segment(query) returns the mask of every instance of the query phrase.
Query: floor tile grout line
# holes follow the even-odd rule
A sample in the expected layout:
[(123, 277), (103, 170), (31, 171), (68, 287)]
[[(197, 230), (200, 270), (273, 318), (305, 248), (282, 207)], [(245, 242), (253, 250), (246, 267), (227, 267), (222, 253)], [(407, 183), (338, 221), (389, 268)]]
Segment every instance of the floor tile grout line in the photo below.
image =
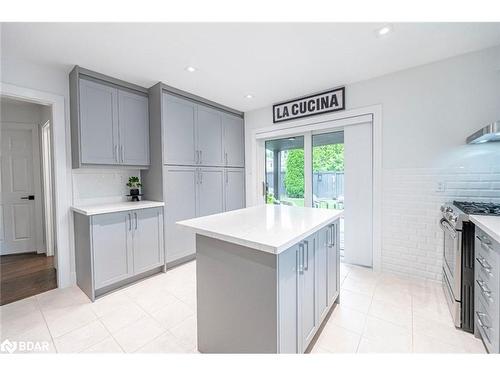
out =
[(36, 305), (43, 318), (47, 329), (51, 338), (51, 341), (56, 352), (56, 353), (60, 353), (59, 352), (55, 343), (55, 340), (53, 335), (51, 331), (44, 313), (42, 308), (41, 307), (38, 299), (37, 296), (34, 296)]

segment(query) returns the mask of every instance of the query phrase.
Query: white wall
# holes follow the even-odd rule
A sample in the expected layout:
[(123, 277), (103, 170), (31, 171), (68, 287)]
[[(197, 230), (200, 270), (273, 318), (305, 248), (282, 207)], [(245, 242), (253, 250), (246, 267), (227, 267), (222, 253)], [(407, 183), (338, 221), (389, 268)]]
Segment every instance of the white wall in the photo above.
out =
[[(434, 279), (440, 279), (441, 253), (441, 235), (437, 226), (439, 205), (443, 201), (457, 197), (470, 199), (491, 200), (500, 196), (500, 143), (487, 145), (464, 145), (465, 137), (491, 121), (500, 119), (500, 46), (490, 49), (399, 72), (346, 86), (346, 108), (351, 109), (378, 104), (382, 104), (383, 190), (382, 269), (393, 272)], [(247, 196), (248, 201), (255, 185), (251, 172), (255, 161), (251, 156), (249, 137), (253, 129), (272, 126), (272, 106), (245, 113)], [(436, 193), (437, 181), (447, 181), (447, 191)], [(325, 82), (325, 88), (338, 86), (342, 82)], [(482, 180), (483, 184), (468, 186)], [(419, 264), (414, 262), (418, 256)]]
[[(65, 110), (67, 158), (66, 163), (69, 172), (67, 176), (68, 196), (71, 200), (70, 205), (74, 203), (72, 199), (76, 199), (76, 203), (93, 203), (110, 200), (124, 199), (123, 195), (124, 189), (120, 183), (130, 174), (139, 175), (137, 170), (113, 172), (108, 170), (94, 170), (80, 171), (71, 169), (71, 145), (69, 115), (69, 84), (68, 75), (73, 66), (66, 66), (62, 65), (58, 68), (33, 63), (25, 60), (13, 59), (2, 54), (1, 59), (1, 82), (55, 94), (65, 97)], [(70, 219), (70, 240), (71, 272), (74, 278), (75, 266), (74, 253), (73, 222), (72, 215), (67, 215)]]

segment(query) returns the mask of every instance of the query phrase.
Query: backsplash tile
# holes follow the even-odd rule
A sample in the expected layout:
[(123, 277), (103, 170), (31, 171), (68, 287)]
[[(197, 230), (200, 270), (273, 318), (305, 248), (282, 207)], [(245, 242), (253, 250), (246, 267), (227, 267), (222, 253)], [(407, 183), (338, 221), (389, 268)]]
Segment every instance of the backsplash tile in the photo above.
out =
[(97, 204), (101, 203), (125, 201), (128, 193), (128, 189), (126, 185), (130, 176), (140, 176), (140, 170), (94, 169), (79, 169), (73, 171), (73, 201), (75, 205)]
[[(384, 187), (383, 199), (382, 260), (382, 270), (389, 272), (434, 280), (441, 280), (443, 235), (439, 223), (441, 216), (439, 208), (442, 203), (455, 200), (495, 202), (500, 204), (500, 176), (497, 165), (482, 165), (480, 169), (474, 167), (431, 169), (424, 168), (410, 169), (384, 169), (383, 183)], [(439, 192), (437, 188), (439, 183), (444, 184), (446, 190)]]

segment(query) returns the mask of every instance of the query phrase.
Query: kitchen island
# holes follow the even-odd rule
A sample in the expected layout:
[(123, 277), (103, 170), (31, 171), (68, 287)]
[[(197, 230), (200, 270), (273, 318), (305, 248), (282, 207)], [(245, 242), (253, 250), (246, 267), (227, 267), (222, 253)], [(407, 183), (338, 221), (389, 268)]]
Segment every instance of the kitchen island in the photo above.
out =
[(307, 351), (318, 330), (334, 304), (338, 301), (340, 287), (339, 272), (339, 220), (344, 211), (272, 205), (263, 205), (179, 222), (181, 226), (189, 228), (196, 233), (197, 285), (197, 320), (198, 350), (203, 353), (302, 353)]

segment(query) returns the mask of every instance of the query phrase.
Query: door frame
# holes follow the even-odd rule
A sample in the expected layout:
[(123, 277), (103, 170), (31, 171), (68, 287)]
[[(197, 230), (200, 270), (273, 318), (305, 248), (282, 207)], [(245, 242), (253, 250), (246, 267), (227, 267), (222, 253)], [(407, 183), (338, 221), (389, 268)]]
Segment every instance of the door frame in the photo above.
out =
[(64, 288), (73, 285), (76, 278), (75, 272), (71, 269), (71, 255), (73, 251), (72, 231), (73, 223), (72, 216), (70, 213), (70, 197), (72, 197), (71, 168), (71, 162), (68, 145), (70, 144), (69, 132), (66, 132), (65, 109), (65, 100), (64, 96), (54, 94), (46, 92), (18, 86), (2, 82), (0, 88), (0, 94), (3, 96), (43, 105), (50, 106), (52, 110), (52, 131), (53, 141), (52, 145), (54, 168), (53, 185), (55, 200), (55, 211), (54, 215), (56, 232), (55, 237), (56, 252), (57, 276), (58, 288)]
[[(272, 124), (270, 119), (268, 126), (250, 130), (248, 140), (250, 157), (246, 159), (254, 162), (249, 165), (247, 160), (246, 170), (248, 183), (246, 199), (248, 207), (261, 204), (262, 188), (262, 181), (265, 181), (265, 139), (280, 138), (293, 135), (317, 132), (323, 130), (328, 131), (368, 122), (372, 122), (373, 152), (373, 187), (372, 218), (373, 270), (377, 272), (381, 271), (382, 261), (382, 142), (382, 105), (374, 105), (345, 111), (332, 113), (294, 120), (279, 124)], [(308, 189), (308, 184), (306, 179), (305, 194)], [(305, 167), (308, 162), (305, 157)], [(307, 174), (308, 168), (304, 168)]]
[(32, 154), (33, 170), (33, 192), (36, 198), (34, 204), (34, 249), (32, 250), (38, 253), (43, 253), (44, 246), (43, 235), (43, 223), (42, 196), (41, 165), (39, 155), (40, 157), (40, 141), (38, 124), (34, 123), (30, 123), (9, 121), (5, 121), (0, 124), (0, 132), (6, 130), (24, 130), (31, 131)]

